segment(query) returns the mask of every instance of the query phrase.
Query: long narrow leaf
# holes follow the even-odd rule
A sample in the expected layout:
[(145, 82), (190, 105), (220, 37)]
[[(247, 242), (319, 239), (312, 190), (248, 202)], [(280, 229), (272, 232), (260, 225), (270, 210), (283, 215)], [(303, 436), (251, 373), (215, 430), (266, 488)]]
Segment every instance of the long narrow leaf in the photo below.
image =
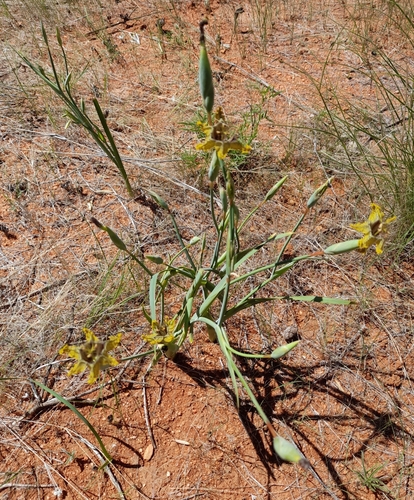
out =
[(348, 305), (356, 303), (356, 302), (349, 299), (344, 299), (334, 298), (319, 296), (286, 296), (278, 298), (282, 300), (285, 299), (290, 300), (308, 302), (314, 302), (326, 304), (341, 305)]
[(196, 320), (198, 320), (207, 324), (213, 328), (216, 332), (217, 337), (221, 350), (225, 357), (233, 387), (236, 403), (237, 408), (239, 408), (239, 403), (240, 399), (239, 394), (235, 372), (235, 364), (230, 351), (229, 350), (229, 345), (227, 336), (223, 328), (218, 325), (213, 321), (208, 318), (200, 317)]
[(236, 305), (228, 309), (224, 317), (225, 321), (226, 320), (243, 310), (256, 305), (262, 303), (279, 300), (290, 300), (308, 302), (312, 302), (325, 304), (338, 305), (349, 305), (355, 303), (349, 299), (344, 299), (334, 298), (319, 296), (276, 296), (272, 297), (258, 298), (253, 298), (243, 299)]
[(37, 385), (42, 389), (52, 395), (71, 410), (91, 431), (94, 435), (98, 442), (102, 452), (106, 459), (110, 462), (112, 461), (112, 457), (105, 447), (101, 438), (99, 434), (88, 420), (79, 412), (75, 406), (68, 401), (62, 396), (53, 390), (49, 388), (40, 382), (33, 379), (29, 380)]
[(133, 197), (133, 190), (129, 181), (129, 179), (125, 169), (121, 158), (115, 142), (104, 115), (97, 99), (93, 100), (94, 105), (102, 126), (104, 130), (111, 147), (111, 151), (114, 163), (115, 163), (124, 180), (129, 195)]

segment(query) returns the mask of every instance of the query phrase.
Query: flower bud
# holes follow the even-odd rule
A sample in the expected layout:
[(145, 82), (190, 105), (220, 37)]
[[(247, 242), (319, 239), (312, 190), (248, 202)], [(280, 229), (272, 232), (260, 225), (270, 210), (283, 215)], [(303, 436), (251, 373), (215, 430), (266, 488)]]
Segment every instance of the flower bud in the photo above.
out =
[(195, 236), (189, 241), (189, 245), (192, 246), (198, 243), (201, 239), (199, 236)]
[(220, 163), (217, 155), (217, 151), (213, 150), (212, 158), (211, 161), (209, 169), (208, 176), (209, 180), (213, 183), (217, 178), (219, 174), (220, 170)]
[(334, 244), (325, 249), (324, 252), (327, 255), (336, 255), (356, 250), (359, 250), (359, 241), (361, 240), (355, 239), (353, 240), (349, 240), (347, 241)]
[(148, 192), (153, 199), (160, 205), (160, 207), (166, 210), (169, 210), (167, 203), (156, 193), (152, 191), (148, 190)]
[(276, 453), (282, 460), (293, 463), (297, 463), (304, 459), (303, 455), (295, 445), (289, 441), (285, 439), (280, 436), (276, 436), (273, 440), (273, 446)]
[(240, 211), (237, 205), (233, 205), (233, 209), (234, 225), (236, 228), (238, 225), (238, 224), (240, 217)]
[(109, 236), (111, 240), (117, 248), (123, 251), (127, 251), (127, 248), (125, 244), (115, 232), (110, 228), (106, 226), (99, 222), (96, 218), (92, 217), (91, 222), (97, 226), (100, 229), (106, 232)]
[(333, 179), (333, 177), (331, 177), (322, 185), (314, 191), (314, 192), (309, 199), (307, 203), (307, 207), (310, 208), (314, 206), (319, 200), (331, 184), (331, 182)]
[(211, 114), (214, 104), (214, 89), (212, 72), (205, 44), (204, 27), (208, 22), (204, 19), (200, 24), (200, 47), (199, 70), (199, 82), (200, 90), (203, 101), (204, 106), (208, 114)]
[(235, 188), (233, 180), (230, 174), (230, 172), (228, 172), (228, 175), (226, 185), (226, 190), (229, 202), (231, 206), (234, 202), (235, 192)]
[(146, 255), (145, 258), (150, 261), (156, 264), (162, 264), (163, 262), (163, 261), (162, 257), (155, 255)]
[(295, 341), (282, 346), (280, 346), (274, 350), (271, 354), (271, 358), (274, 359), (278, 359), (286, 354), (296, 346), (299, 342), (300, 341)]
[(111, 240), (117, 248), (123, 251), (127, 251), (127, 248), (125, 244), (120, 238), (112, 229), (108, 227), (104, 227), (104, 229), (107, 233), (109, 236)]
[(284, 183), (286, 181), (287, 177), (288, 176), (285, 176), (272, 187), (268, 192), (265, 197), (265, 200), (266, 202), (272, 199), (273, 197)]
[(227, 194), (225, 189), (221, 186), (220, 185), (219, 192), (222, 205), (222, 210), (225, 215), (227, 213), (228, 203)]

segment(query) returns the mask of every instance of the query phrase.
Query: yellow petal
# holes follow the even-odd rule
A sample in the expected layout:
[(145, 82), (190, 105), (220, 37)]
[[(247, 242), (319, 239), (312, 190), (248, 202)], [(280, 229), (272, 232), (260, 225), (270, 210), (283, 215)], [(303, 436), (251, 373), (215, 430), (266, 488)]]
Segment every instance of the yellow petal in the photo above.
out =
[(216, 147), (220, 147), (221, 143), (218, 142), (213, 139), (207, 139), (202, 143), (200, 143), (196, 145), (196, 149), (199, 150), (207, 151)]
[(87, 342), (99, 342), (99, 338), (95, 336), (95, 335), (90, 329), (84, 328), (82, 330), (85, 335)]
[(99, 376), (100, 368), (98, 364), (94, 364), (89, 374), (89, 376), (87, 382), (88, 384), (92, 384), (97, 380)]
[(81, 373), (87, 368), (87, 364), (82, 361), (78, 361), (78, 362), (74, 364), (70, 370), (68, 371), (68, 375), (70, 376), (75, 375)]
[(227, 156), (228, 148), (225, 147), (225, 143), (223, 143), (219, 146), (221, 147), (216, 148), (217, 150), (217, 154), (218, 158), (223, 159)]
[(203, 132), (206, 136), (210, 136), (212, 132), (213, 128), (214, 127), (210, 126), (207, 122), (204, 122), (198, 121), (197, 124), (202, 130)]
[(162, 336), (157, 335), (153, 333), (145, 335), (142, 335), (142, 339), (152, 345), (156, 345), (159, 344), (162, 340)]
[(116, 366), (119, 364), (117, 360), (113, 357), (107, 354), (103, 356), (102, 356), (100, 360), (99, 360), (101, 368), (101, 369), (112, 366)]
[(383, 247), (384, 241), (383, 239), (379, 239), (381, 240), (376, 243), (376, 253), (378, 254), (382, 254), (383, 252)]
[(243, 144), (239, 141), (230, 141), (225, 143), (226, 145), (226, 149), (227, 151), (231, 149), (234, 150), (242, 151), (245, 149), (245, 145)]
[(59, 350), (59, 354), (62, 355), (66, 354), (69, 350), (71, 348), (67, 345), (65, 345)]
[[(229, 150), (235, 150), (240, 151), (243, 153), (249, 153), (251, 149), (249, 145), (241, 143), (240, 141), (225, 141), (221, 143), (219, 143), (220, 147), (218, 150), (218, 154), (219, 158), (224, 159), (227, 155)], [(218, 142), (220, 141), (215, 141)]]
[(355, 230), (361, 233), (366, 234), (370, 234), (371, 228), (370, 230), (370, 226), (368, 222), (364, 222), (362, 223), (358, 223), (350, 224), (350, 227)]
[(378, 221), (382, 221), (384, 214), (379, 206), (380, 205), (374, 204), (376, 203), (371, 203), (371, 212), (368, 219), (371, 224), (376, 222)]
[(68, 356), (77, 360), (82, 360), (82, 358), (79, 346), (73, 346), (65, 345), (64, 347), (60, 349), (59, 354), (65, 354)]
[(174, 341), (174, 335), (170, 334), (168, 335), (166, 335), (163, 339), (163, 343), (168, 344)]
[(110, 351), (116, 348), (119, 344), (121, 340), (123, 334), (119, 333), (117, 335), (109, 337), (109, 340), (106, 342), (104, 351), (105, 353)]

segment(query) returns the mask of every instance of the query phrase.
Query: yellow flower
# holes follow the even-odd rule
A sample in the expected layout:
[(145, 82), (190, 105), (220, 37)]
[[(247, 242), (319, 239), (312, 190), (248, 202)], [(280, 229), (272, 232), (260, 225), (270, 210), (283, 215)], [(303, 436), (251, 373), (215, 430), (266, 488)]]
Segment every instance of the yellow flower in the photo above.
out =
[(116, 348), (120, 342), (122, 336), (121, 332), (105, 341), (101, 341), (90, 329), (82, 328), (86, 338), (86, 342), (80, 346), (72, 345), (65, 345), (59, 350), (59, 354), (63, 355), (65, 354), (72, 358), (78, 360), (69, 371), (68, 374), (69, 376), (81, 373), (88, 368), (90, 371), (88, 382), (90, 384), (94, 383), (98, 378), (100, 371), (112, 366), (118, 366), (118, 361), (107, 353)]
[(152, 320), (151, 327), (151, 333), (142, 336), (142, 339), (152, 345), (167, 345), (173, 343), (175, 339), (174, 334), (176, 323), (175, 319), (167, 319), (161, 324), (156, 320)]
[(384, 214), (379, 206), (372, 202), (371, 207), (371, 212), (366, 222), (351, 224), (350, 227), (364, 235), (361, 239), (358, 240), (359, 252), (365, 253), (370, 246), (375, 245), (377, 254), (382, 254), (384, 241), (383, 235), (387, 234), (389, 224), (393, 222), (396, 218), (395, 216), (389, 218), (383, 222)]
[(237, 150), (243, 153), (249, 153), (251, 149), (250, 145), (244, 144), (234, 138), (228, 140), (228, 126), (225, 120), (224, 114), (221, 107), (219, 107), (215, 114), (214, 124), (212, 126), (204, 122), (198, 122), (197, 124), (202, 130), (206, 137), (205, 141), (196, 145), (196, 149), (206, 151), (213, 149), (215, 149), (219, 158), (224, 159), (227, 155), (229, 150)]

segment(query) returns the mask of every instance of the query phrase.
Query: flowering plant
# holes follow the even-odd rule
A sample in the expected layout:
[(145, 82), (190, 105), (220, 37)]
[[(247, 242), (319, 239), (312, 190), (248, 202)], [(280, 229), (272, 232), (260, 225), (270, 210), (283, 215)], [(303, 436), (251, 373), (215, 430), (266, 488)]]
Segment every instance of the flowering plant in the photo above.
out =
[(108, 353), (117, 347), (121, 340), (122, 333), (110, 337), (108, 341), (102, 341), (90, 330), (84, 327), (83, 332), (86, 338), (86, 342), (80, 346), (74, 345), (65, 345), (59, 350), (59, 354), (63, 355), (65, 354), (77, 361), (68, 372), (69, 376), (81, 373), (87, 369), (90, 370), (88, 381), (89, 384), (93, 384), (98, 378), (101, 371), (118, 365), (118, 361)]
[[(290, 270), (300, 261), (328, 255), (335, 255), (356, 250), (365, 253), (369, 247), (375, 245), (378, 255), (383, 251), (384, 237), (395, 217), (384, 220), (384, 214), (378, 205), (371, 204), (372, 211), (366, 222), (352, 224), (352, 228), (363, 234), (362, 238), (336, 243), (319, 252), (287, 259), (283, 257), (287, 246), (308, 214), (330, 187), (332, 179), (328, 179), (311, 195), (303, 212), (290, 232), (271, 234), (258, 245), (243, 247), (241, 238), (243, 229), (260, 207), (271, 200), (283, 186), (288, 177), (281, 178), (268, 192), (261, 203), (255, 207), (241, 221), (232, 173), (225, 161), (230, 150), (236, 150), (248, 154), (252, 147), (231, 136), (223, 110), (219, 107), (213, 115), (215, 94), (212, 73), (205, 42), (204, 29), (207, 22), (202, 20), (200, 27), (199, 83), (202, 100), (208, 120), (199, 124), (206, 139), (195, 146), (197, 150), (212, 152), (208, 176), (210, 183), (210, 212), (214, 237), (211, 247), (207, 245), (208, 233), (203, 234), (185, 243), (173, 213), (165, 200), (151, 190), (147, 192), (171, 220), (179, 248), (173, 257), (149, 256), (145, 259), (134, 254), (116, 232), (92, 217), (91, 222), (107, 234), (116, 247), (138, 263), (149, 278), (148, 300), (143, 312), (149, 326), (142, 338), (151, 346), (150, 351), (125, 358), (121, 362), (152, 354), (154, 364), (163, 356), (173, 359), (185, 341), (194, 339), (194, 326), (201, 323), (205, 326), (210, 340), (218, 343), (228, 368), (237, 406), (239, 402), (241, 386), (263, 420), (272, 438), (274, 450), (281, 459), (309, 468), (309, 462), (292, 442), (279, 435), (274, 425), (267, 416), (235, 360), (239, 357), (277, 360), (297, 347), (298, 341), (277, 347), (271, 352), (262, 353), (242, 352), (233, 347), (226, 329), (226, 321), (242, 311), (262, 303), (280, 300), (304, 301), (343, 305), (351, 303), (347, 299), (307, 296), (288, 296), (278, 297), (259, 294), (266, 286)], [(48, 84), (65, 103), (70, 120), (86, 129), (108, 157), (117, 165), (129, 194), (133, 196), (133, 190), (105, 118), (97, 100), (94, 104), (101, 126), (92, 121), (86, 111), (84, 102), (77, 104), (71, 93), (71, 77), (59, 32), (58, 41), (62, 50), (67, 74), (62, 82), (57, 73), (44, 29), (43, 31), (53, 71), (53, 77), (48, 76), (42, 67), (33, 65), (29, 60), (23, 57), (28, 66)], [(86, 342), (79, 346), (74, 345), (61, 347), (60, 353), (76, 360), (68, 374), (73, 375), (90, 369), (88, 383), (94, 383), (103, 369), (118, 366), (118, 361), (109, 354), (120, 343), (121, 333), (102, 341), (89, 330), (84, 328)], [(280, 251), (269, 262), (258, 267), (251, 263), (255, 255), (264, 247), (278, 240), (283, 242)], [(166, 305), (174, 286), (182, 290), (184, 281), (185, 292), (179, 309), (172, 318), (167, 316)], [(266, 275), (254, 288), (242, 287), (253, 276), (263, 275), (264, 271)], [(234, 304), (229, 300), (231, 290), (238, 286), (238, 299)], [(220, 192), (220, 208), (217, 210), (216, 189)]]

